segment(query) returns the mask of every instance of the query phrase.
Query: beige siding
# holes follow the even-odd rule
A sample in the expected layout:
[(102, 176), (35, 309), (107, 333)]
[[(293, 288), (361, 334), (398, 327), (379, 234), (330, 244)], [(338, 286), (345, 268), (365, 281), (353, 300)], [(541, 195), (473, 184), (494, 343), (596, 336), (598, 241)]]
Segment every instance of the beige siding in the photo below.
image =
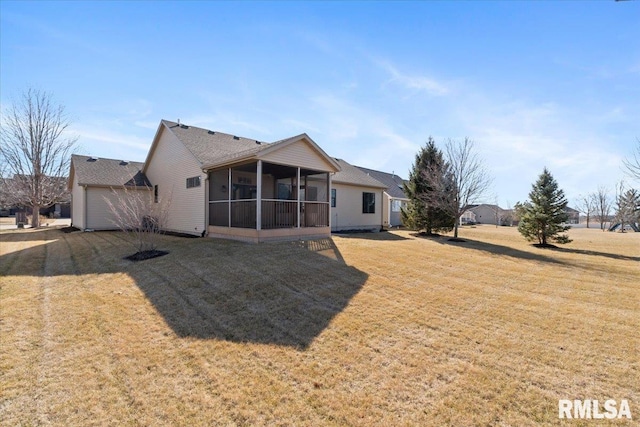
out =
[[(160, 134), (156, 148), (146, 170), (146, 174), (152, 185), (158, 185), (159, 200), (170, 200), (167, 230), (195, 234), (200, 234), (205, 228), (205, 186), (206, 175), (202, 171), (198, 162), (183, 144), (170, 132), (163, 129)], [(200, 187), (186, 188), (186, 178), (200, 176), (201, 183)]]
[(71, 206), (71, 217), (73, 226), (82, 229), (86, 228), (85, 219), (85, 205), (84, 188), (77, 183), (77, 176), (74, 176), (71, 193), (72, 197)]
[(325, 159), (305, 142), (301, 140), (273, 152), (261, 158), (265, 161), (280, 164), (295, 166), (321, 171), (330, 171), (334, 169)]
[(384, 228), (388, 228), (390, 226), (390, 222), (391, 200), (389, 196), (386, 192), (383, 192), (383, 196), (382, 197), (383, 201), (382, 208), (383, 222), (383, 226)]
[[(382, 197), (383, 191), (379, 188), (372, 188), (333, 183), (332, 188), (336, 189), (336, 207), (331, 207), (331, 227), (332, 231), (337, 231), (353, 229), (364, 229), (379, 230), (382, 226), (382, 212), (384, 208), (382, 201)], [(375, 193), (375, 213), (371, 214), (366, 214), (362, 213), (362, 206), (363, 192)]]
[(109, 199), (115, 204), (116, 198), (110, 188), (88, 187), (86, 191), (86, 224), (84, 228), (96, 230), (107, 230), (119, 228), (111, 221), (114, 217), (105, 200), (105, 197)]

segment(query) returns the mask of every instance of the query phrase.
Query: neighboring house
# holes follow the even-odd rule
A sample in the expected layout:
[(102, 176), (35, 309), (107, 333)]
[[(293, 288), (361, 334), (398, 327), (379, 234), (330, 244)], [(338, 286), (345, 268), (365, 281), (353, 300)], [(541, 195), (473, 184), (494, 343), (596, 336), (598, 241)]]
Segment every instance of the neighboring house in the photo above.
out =
[[(15, 196), (22, 191), (24, 191), (20, 184), (21, 175), (14, 175), (13, 178), (0, 178), (0, 216), (9, 216), (14, 215), (18, 212), (22, 212), (26, 211), (31, 216), (33, 210), (29, 207), (22, 206)], [(70, 204), (71, 196), (70, 192), (66, 191), (68, 179), (64, 177), (55, 177), (47, 176), (47, 182), (46, 186), (55, 186), (55, 193), (63, 193), (58, 202), (49, 206), (39, 208), (40, 215), (50, 218), (70, 218)]]
[(382, 208), (382, 224), (385, 229), (393, 227), (398, 227), (402, 225), (401, 213), (401, 209), (407, 206), (409, 199), (404, 192), (403, 187), (404, 180), (393, 173), (389, 173), (361, 167), (357, 167), (363, 172), (375, 179), (386, 186), (386, 188), (383, 193)]
[(151, 185), (142, 172), (143, 164), (139, 162), (134, 162), (77, 155), (72, 154), (68, 187), (71, 192), (71, 211), (72, 225), (82, 230), (106, 230), (119, 228), (112, 222), (114, 218), (106, 202), (105, 197), (115, 202), (118, 194), (122, 195), (125, 187), (132, 191), (150, 191)]
[(333, 175), (332, 179), (331, 202), (331, 231), (340, 231), (360, 230), (365, 231), (378, 231), (382, 228), (384, 207), (383, 198), (383, 193), (386, 188), (384, 184), (375, 179), (358, 168), (341, 159), (336, 159), (341, 170)]
[(579, 224), (579, 211), (575, 209), (571, 208), (567, 206), (568, 207), (565, 207), (564, 211), (568, 216), (567, 224)]
[(508, 211), (501, 208), (497, 205), (491, 204), (479, 204), (477, 205), (469, 205), (463, 214), (460, 220), (462, 224), (475, 223), (480, 224), (503, 225), (510, 225), (507, 223)]

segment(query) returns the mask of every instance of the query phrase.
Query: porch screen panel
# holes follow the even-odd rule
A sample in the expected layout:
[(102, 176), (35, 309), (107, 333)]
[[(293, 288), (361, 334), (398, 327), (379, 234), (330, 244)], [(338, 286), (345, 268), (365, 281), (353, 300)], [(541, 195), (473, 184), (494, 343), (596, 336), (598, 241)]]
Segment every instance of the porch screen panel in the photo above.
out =
[(330, 208), (329, 203), (328, 176), (327, 172), (317, 174), (308, 174), (302, 181), (304, 184), (304, 202), (301, 208), (301, 226), (306, 227), (325, 227), (329, 226), (329, 214)]
[(223, 226), (227, 227), (229, 224), (229, 206), (228, 169), (222, 169), (209, 173), (209, 225), (216, 226)]

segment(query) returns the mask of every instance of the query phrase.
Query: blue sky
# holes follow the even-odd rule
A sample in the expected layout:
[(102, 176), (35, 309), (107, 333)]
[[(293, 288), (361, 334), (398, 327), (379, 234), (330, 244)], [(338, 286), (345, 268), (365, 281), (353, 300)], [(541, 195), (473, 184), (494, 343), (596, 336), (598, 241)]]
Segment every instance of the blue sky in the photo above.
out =
[(327, 153), (355, 164), (408, 176), (415, 154), (431, 134), (440, 145), (448, 139), (472, 138), (494, 177), (494, 187), (486, 202), (498, 201), (504, 207), (526, 199), (532, 183), (546, 165), (571, 200), (602, 185), (612, 187), (622, 176), (622, 158), (632, 153), (640, 132), (640, 1), (546, 2), (126, 2), (11, 2), (0, 2), (0, 102), (4, 110), (25, 88), (34, 87), (53, 92), (57, 101), (65, 105), (73, 121), (72, 131), (79, 136), (79, 154), (143, 161), (161, 118), (271, 142), (306, 131)]

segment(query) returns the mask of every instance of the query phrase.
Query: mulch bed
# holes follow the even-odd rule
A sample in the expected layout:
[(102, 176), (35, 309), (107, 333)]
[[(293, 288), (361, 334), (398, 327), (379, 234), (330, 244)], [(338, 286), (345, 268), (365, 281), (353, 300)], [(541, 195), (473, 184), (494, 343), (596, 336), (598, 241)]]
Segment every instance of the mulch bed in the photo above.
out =
[(557, 249), (558, 247), (556, 245), (550, 244), (549, 243), (545, 244), (536, 243), (536, 244), (531, 245), (538, 248), (540, 248)]
[(170, 252), (167, 251), (155, 250), (149, 250), (145, 251), (141, 251), (123, 258), (134, 262), (146, 260), (166, 255)]
[(71, 226), (67, 226), (60, 229), (60, 231), (64, 232), (65, 233), (69, 233), (77, 231), (81, 231), (79, 228)]

